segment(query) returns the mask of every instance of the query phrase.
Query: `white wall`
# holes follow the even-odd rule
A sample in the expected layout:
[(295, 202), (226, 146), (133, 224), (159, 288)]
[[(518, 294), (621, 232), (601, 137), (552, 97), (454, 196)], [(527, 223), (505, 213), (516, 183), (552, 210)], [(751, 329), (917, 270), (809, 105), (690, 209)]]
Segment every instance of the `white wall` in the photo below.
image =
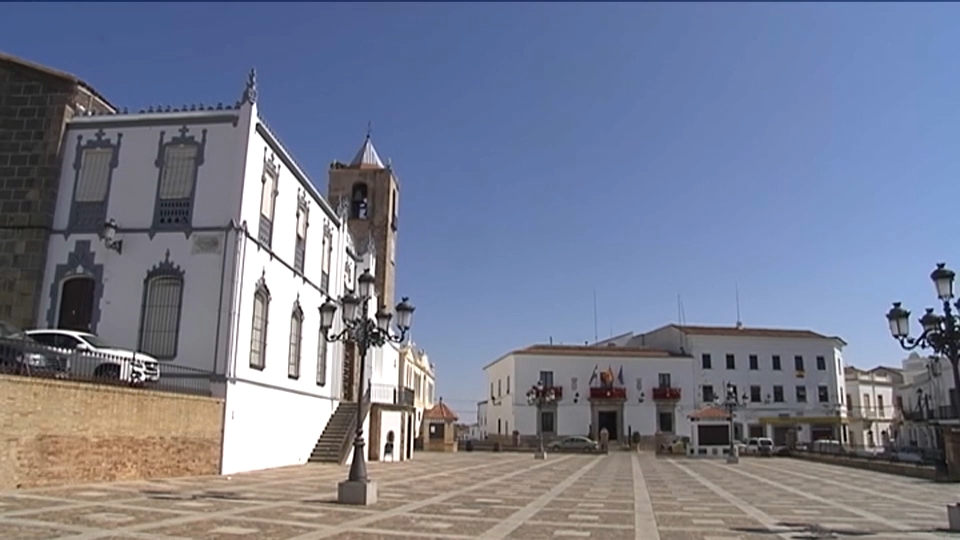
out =
[(272, 388), (245, 382), (228, 383), (224, 430), (222, 474), (228, 474), (305, 463), (337, 403), (331, 400), (299, 393), (278, 391)]
[[(403, 424), (403, 413), (400, 411), (389, 411), (385, 410), (381, 412), (381, 420), (380, 447), (377, 454), (381, 456), (381, 461), (400, 461), (404, 459), (404, 450), (401, 439)], [(384, 450), (385, 445), (388, 440), (388, 435), (391, 430), (394, 434), (394, 445), (392, 458), (385, 455)]]
[(521, 395), (519, 398), (515, 395), (516, 385), (514, 374), (515, 359), (512, 355), (508, 355), (484, 368), (486, 379), (484, 391), (488, 396), (488, 414), (487, 423), (489, 433), (493, 435), (509, 435), (516, 429), (516, 422), (514, 418), (514, 404), (516, 399), (521, 399), (525, 404), (525, 396)]

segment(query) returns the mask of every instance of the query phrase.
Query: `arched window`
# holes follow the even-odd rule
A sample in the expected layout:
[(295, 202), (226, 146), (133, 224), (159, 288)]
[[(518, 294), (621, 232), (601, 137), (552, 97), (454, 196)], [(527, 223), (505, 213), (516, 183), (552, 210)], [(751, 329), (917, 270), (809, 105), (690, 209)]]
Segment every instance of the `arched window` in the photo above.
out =
[(326, 385), (327, 371), (327, 350), (328, 344), (327, 337), (324, 331), (320, 330), (318, 338), (317, 367), (316, 380), (316, 384), (321, 387)]
[(288, 359), (288, 377), (294, 379), (298, 379), (300, 374), (302, 334), (303, 318), (303, 312), (297, 300), (294, 305), (291, 315), (290, 324)]
[(367, 219), (369, 207), (368, 188), (366, 184), (358, 182), (352, 186), (351, 205), (351, 213), (350, 217), (356, 219)]
[(144, 283), (139, 341), (138, 349), (159, 359), (172, 360), (177, 356), (178, 337), (181, 316), (184, 279), (184, 270), (170, 262), (168, 250), (164, 261), (153, 267), (147, 274)]
[(249, 364), (251, 368), (262, 370), (265, 368), (265, 354), (267, 338), (267, 324), (269, 311), (270, 293), (262, 277), (257, 286), (254, 294), (253, 317), (251, 331), (250, 359)]

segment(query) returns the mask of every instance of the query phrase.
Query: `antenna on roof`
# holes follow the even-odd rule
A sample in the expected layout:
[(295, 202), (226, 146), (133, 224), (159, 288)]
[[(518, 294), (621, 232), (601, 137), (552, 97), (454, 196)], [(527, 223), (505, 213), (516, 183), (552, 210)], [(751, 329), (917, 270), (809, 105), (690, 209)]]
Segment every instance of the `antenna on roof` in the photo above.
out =
[(368, 121), (367, 125), (366, 138), (370, 140), (372, 133), (372, 121)]
[(735, 283), (735, 288), (736, 310), (736, 329), (743, 329), (743, 324), (741, 319), (740, 302), (739, 292), (739, 288), (737, 283)]
[(597, 298), (596, 289), (594, 286), (593, 293), (594, 320), (594, 341), (597, 342), (599, 341), (598, 336), (598, 325), (597, 302)]

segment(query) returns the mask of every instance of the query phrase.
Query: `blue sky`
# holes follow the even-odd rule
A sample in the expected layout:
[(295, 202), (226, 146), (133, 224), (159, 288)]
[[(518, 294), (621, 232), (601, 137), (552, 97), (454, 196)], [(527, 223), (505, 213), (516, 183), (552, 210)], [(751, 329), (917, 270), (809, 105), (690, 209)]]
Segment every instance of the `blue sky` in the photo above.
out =
[(352, 158), (371, 120), (380, 155), (391, 158), (401, 181), (398, 293), (411, 295), (418, 307), (414, 335), (438, 366), (440, 396), (465, 415), (484, 394), (480, 367), (510, 349), (548, 340), (575, 344), (593, 338), (593, 289), (597, 290), (600, 336), (675, 322), (680, 293), (689, 323), (734, 324), (737, 284), (746, 325), (802, 327), (842, 336), (850, 342), (846, 357), (853, 365), (895, 364), (904, 356), (888, 336), (883, 315), (893, 300), (902, 300), (918, 312), (934, 298), (928, 274), (939, 259), (960, 267), (954, 221), (960, 196), (958, 20), (960, 5), (620, 4), (71, 4), (55, 7), (39, 3), (4, 5), (1, 49), (80, 75), (117, 103), (131, 107), (236, 100), (250, 66), (258, 69), (262, 112), (323, 191), (329, 161)]

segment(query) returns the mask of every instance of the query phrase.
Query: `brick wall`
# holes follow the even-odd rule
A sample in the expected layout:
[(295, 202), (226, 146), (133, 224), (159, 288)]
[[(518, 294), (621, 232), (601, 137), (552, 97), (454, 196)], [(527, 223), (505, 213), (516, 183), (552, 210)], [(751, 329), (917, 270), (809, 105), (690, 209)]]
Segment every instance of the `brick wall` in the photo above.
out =
[(0, 375), (0, 491), (22, 487), (158, 477), (219, 474), (222, 440), (223, 402), (218, 399), (81, 383)]
[(59, 185), (60, 153), (65, 123), (74, 115), (77, 103), (96, 111), (109, 110), (106, 105), (72, 80), (40, 71), (13, 61), (0, 60), (0, 318), (22, 327), (34, 327), (46, 259), (48, 233), (52, 223)]

